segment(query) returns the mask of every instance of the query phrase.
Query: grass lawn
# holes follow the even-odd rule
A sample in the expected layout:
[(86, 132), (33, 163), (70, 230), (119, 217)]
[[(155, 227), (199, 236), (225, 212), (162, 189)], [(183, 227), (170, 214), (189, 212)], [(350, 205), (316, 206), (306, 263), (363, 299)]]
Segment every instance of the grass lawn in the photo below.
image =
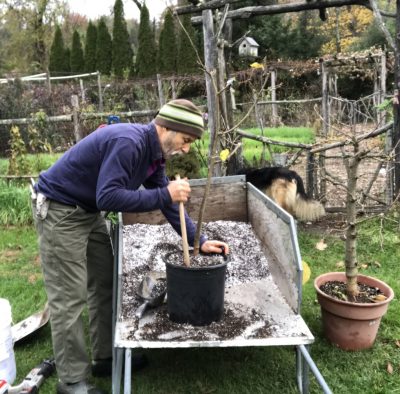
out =
[[(262, 134), (260, 129), (254, 128), (246, 129), (245, 131), (252, 134), (266, 137), (273, 140), (307, 144), (315, 141), (314, 131), (310, 128), (304, 127), (293, 127), (281, 126), (283, 127), (271, 128), (265, 128)], [(253, 166), (255, 166), (259, 163), (262, 156), (263, 148), (263, 144), (260, 142), (246, 138), (242, 138), (243, 148), (243, 156), (245, 160)], [(194, 149), (200, 150), (202, 157), (207, 157), (209, 142), (209, 135), (207, 132), (201, 139), (195, 143), (196, 147)], [(291, 152), (289, 148), (282, 146), (270, 145), (271, 151), (273, 153)], [(267, 148), (265, 151), (265, 160), (270, 160), (270, 156)]]
[[(151, 365), (133, 377), (133, 392), (140, 393), (293, 393), (297, 393), (295, 373), (295, 352), (293, 347), (250, 348), (201, 349), (181, 349), (147, 350)], [(304, 230), (299, 227), (299, 240), (302, 257), (310, 266), (312, 271), (311, 280), (304, 285), (302, 314), (316, 339), (311, 348), (312, 357), (334, 393), (400, 393), (400, 351), (398, 343), (400, 339), (400, 308), (397, 298), (390, 304), (388, 314), (383, 318), (376, 343), (372, 349), (359, 352), (344, 352), (329, 344), (322, 336), (320, 313), (312, 283), (314, 278), (321, 273), (340, 269), (335, 266), (343, 259), (343, 241), (338, 236), (325, 236), (326, 249), (322, 252), (314, 247), (323, 235)], [(35, 231), (30, 227), (4, 227), (0, 228), (0, 275), (1, 281), (0, 296), (9, 299), (12, 305), (14, 321), (18, 321), (41, 309), (45, 302), (45, 295), (39, 263)], [(386, 282), (399, 294), (400, 288), (399, 248), (400, 244), (398, 218), (394, 215), (367, 222), (362, 226), (359, 241), (359, 260), (364, 274), (378, 277)], [(37, 364), (52, 355), (49, 325), (24, 342), (15, 345), (17, 368), (17, 384)], [(51, 376), (41, 388), (40, 393), (55, 393), (56, 377)], [(97, 385), (110, 391), (111, 379), (97, 379)], [(321, 393), (320, 389), (312, 376), (311, 381), (311, 393)], [(389, 363), (393, 368), (393, 373), (388, 372)]]

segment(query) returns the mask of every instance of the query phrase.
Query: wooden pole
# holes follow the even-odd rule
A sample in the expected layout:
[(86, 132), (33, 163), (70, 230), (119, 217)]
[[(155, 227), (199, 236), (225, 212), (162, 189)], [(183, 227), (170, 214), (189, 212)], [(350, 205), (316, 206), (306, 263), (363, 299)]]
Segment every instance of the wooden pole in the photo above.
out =
[(103, 104), (103, 95), (101, 83), (101, 76), (100, 72), (97, 72), (97, 82), (98, 86), (99, 104), (99, 111), (102, 112), (103, 112), (104, 109)]
[(158, 94), (159, 98), (159, 106), (161, 107), (165, 104), (165, 100), (163, 91), (161, 75), (157, 73)]
[(81, 92), (82, 101), (84, 102), (86, 101), (85, 96), (85, 91), (83, 81), (84, 80), (80, 79), (79, 80)]
[(400, 0), (396, 0), (396, 27), (395, 40), (393, 45), (395, 50), (395, 59), (394, 74), (395, 82), (393, 104), (394, 125), (393, 129), (392, 140), (392, 145), (394, 149), (394, 198), (396, 198), (400, 190), (400, 101), (400, 93), (399, 95), (400, 87), (400, 25)]
[[(205, 73), (207, 97), (208, 109), (207, 107), (208, 115), (208, 122), (210, 134), (209, 162), (211, 158), (213, 142), (218, 131), (216, 128), (217, 120), (219, 113), (217, 103), (217, 95), (216, 88), (213, 83), (212, 76), (216, 74), (216, 63), (217, 55), (215, 38), (214, 33), (213, 16), (211, 10), (205, 10), (202, 12), (203, 24), (204, 48), (205, 68), (206, 72)], [(216, 165), (214, 168), (214, 176), (221, 176), (221, 167)]]
[(49, 94), (51, 94), (52, 89), (51, 85), (50, 74), (48, 71), (46, 74), (46, 80), (48, 88)]
[[(316, 196), (320, 201), (321, 203), (325, 204), (327, 200), (326, 192), (327, 188), (326, 181), (326, 167), (325, 152), (321, 152), (319, 156), (319, 164), (318, 168), (315, 168), (315, 182), (314, 189), (318, 191)], [(320, 181), (319, 184), (319, 191), (317, 181), (318, 177)], [(318, 169), (319, 171), (319, 177), (318, 174)]]
[[(386, 55), (385, 51), (382, 51), (382, 54), (380, 60), (380, 98), (379, 103), (381, 104), (385, 101), (386, 91), (387, 68), (386, 59)], [(386, 111), (382, 112), (381, 111), (381, 116), (379, 119), (379, 126), (384, 125), (386, 122)]]
[(307, 162), (306, 179), (307, 195), (311, 198), (315, 197), (314, 188), (314, 175), (315, 159), (313, 154), (308, 151), (307, 152)]
[[(229, 18), (225, 20), (223, 31), (224, 38), (226, 43), (225, 48), (226, 75), (233, 77), (233, 73), (234, 71), (232, 67), (231, 56), (232, 49), (231, 42), (232, 44), (233, 27), (232, 20)], [(236, 174), (239, 169), (243, 167), (243, 163), (242, 150), (241, 145), (237, 150), (235, 145), (230, 147), (231, 151), (232, 150), (236, 149), (236, 153), (231, 156), (228, 162), (227, 169), (227, 174)], [(232, 85), (227, 89), (226, 96), (228, 125), (229, 124), (231, 128), (234, 124), (234, 110), (236, 110), (235, 96), (234, 93), (235, 91)], [(236, 134), (236, 130), (233, 130), (229, 137), (231, 141), (237, 141)]]
[(321, 63), (322, 85), (322, 106), (323, 128), (323, 137), (327, 137), (329, 129), (329, 123), (328, 102), (328, 81), (326, 68), (325, 68), (323, 60), (321, 60), (320, 65)]
[(176, 86), (175, 79), (172, 79), (171, 82), (172, 95), (172, 99), (176, 99), (177, 96), (176, 91)]
[(79, 100), (77, 95), (72, 95), (71, 97), (71, 101), (73, 112), (72, 116), (73, 114), (74, 134), (76, 143), (80, 141), (82, 138), (82, 136), (79, 124)]
[[(182, 240), (183, 250), (183, 257), (185, 266), (188, 267), (190, 266), (190, 261), (188, 245), (187, 234), (185, 218), (185, 214), (184, 203), (180, 201), (179, 205), (179, 209), (180, 221)], [(175, 175), (176, 180), (180, 180), (180, 175)]]
[[(276, 69), (272, 69), (270, 73), (271, 79), (271, 101), (275, 102), (276, 100), (276, 83), (277, 73)], [(272, 104), (272, 126), (275, 127), (278, 123), (278, 109), (276, 104)]]

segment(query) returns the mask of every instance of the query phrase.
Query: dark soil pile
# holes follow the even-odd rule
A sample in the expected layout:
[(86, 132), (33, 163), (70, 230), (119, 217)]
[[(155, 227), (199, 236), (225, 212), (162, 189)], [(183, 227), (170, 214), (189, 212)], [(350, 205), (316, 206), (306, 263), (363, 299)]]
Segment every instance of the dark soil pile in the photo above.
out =
[[(221, 340), (234, 338), (240, 336), (250, 324), (259, 321), (260, 317), (254, 309), (248, 316), (239, 315), (229, 306), (225, 308), (224, 313), (220, 321), (216, 322), (212, 322), (208, 327), (197, 327), (187, 324), (179, 324), (168, 320), (167, 307), (163, 306), (156, 311), (155, 318), (151, 323), (147, 323), (143, 325), (140, 330), (141, 332), (140, 337), (144, 340), (156, 340), (181, 341), (183, 338), (198, 341), (208, 340), (214, 336)], [(260, 336), (269, 336), (274, 332), (274, 328), (269, 321), (265, 321), (263, 325), (254, 330), (248, 338), (256, 338)], [(136, 336), (132, 333), (126, 337), (129, 340), (134, 340)], [(169, 335), (166, 333), (179, 333), (179, 335)]]

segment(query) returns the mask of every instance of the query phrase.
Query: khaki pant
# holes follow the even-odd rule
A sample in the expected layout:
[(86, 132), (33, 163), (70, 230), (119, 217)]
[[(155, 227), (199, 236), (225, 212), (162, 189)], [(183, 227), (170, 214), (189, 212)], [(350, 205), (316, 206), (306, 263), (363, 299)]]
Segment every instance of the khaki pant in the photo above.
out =
[(87, 353), (82, 318), (82, 313), (87, 303), (89, 314), (89, 326), (93, 359), (103, 359), (112, 357), (112, 290), (113, 262), (112, 249), (104, 218), (98, 213), (89, 213), (78, 207), (69, 206), (48, 200), (49, 205), (47, 215), (43, 220), (36, 217), (35, 223), (39, 237), (40, 253), (45, 284), (50, 310), (50, 318), (54, 355), (59, 378), (66, 383), (73, 383), (85, 379), (90, 372), (90, 359)]

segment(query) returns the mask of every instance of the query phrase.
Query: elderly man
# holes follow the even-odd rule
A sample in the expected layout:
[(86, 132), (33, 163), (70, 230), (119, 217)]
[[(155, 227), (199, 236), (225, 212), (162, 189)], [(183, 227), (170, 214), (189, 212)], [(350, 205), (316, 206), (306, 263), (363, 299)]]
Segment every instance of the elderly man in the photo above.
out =
[[(202, 114), (194, 104), (186, 100), (181, 99), (171, 101), (162, 107), (153, 122), (145, 125), (122, 123), (107, 126), (96, 130), (67, 151), (56, 163), (40, 176), (36, 187), (37, 201), (34, 207), (46, 290), (50, 308), (53, 347), (59, 380), (57, 393), (97, 394), (103, 392), (87, 382), (90, 370), (95, 377), (111, 373), (112, 349), (112, 250), (104, 219), (99, 211), (143, 212), (160, 209), (176, 231), (181, 233), (178, 203), (187, 201), (190, 193), (190, 185), (185, 180), (169, 181), (165, 174), (165, 160), (174, 155), (188, 153), (192, 143), (202, 136), (204, 127)], [(209, 240), (202, 236), (200, 242), (201, 251), (205, 253), (220, 253), (224, 249), (229, 254), (229, 246), (222, 242)], [(87, 353), (81, 315), (87, 302), (88, 307), (92, 353), (92, 363)], [(186, 223), (189, 244), (194, 243), (195, 226), (186, 213)], [(145, 361), (142, 355), (136, 355), (133, 364), (139, 368)]]

